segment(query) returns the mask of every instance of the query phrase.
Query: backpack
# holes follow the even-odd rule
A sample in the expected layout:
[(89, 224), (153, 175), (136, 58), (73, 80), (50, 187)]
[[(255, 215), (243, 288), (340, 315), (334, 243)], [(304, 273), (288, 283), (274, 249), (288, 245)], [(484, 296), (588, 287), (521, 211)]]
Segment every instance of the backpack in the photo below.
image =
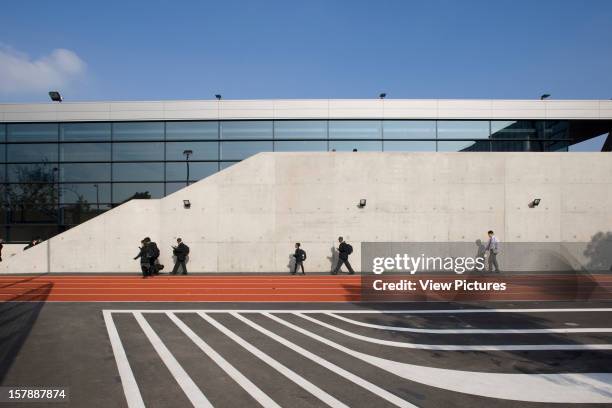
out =
[(353, 251), (353, 247), (350, 244), (346, 244), (346, 250), (347, 254), (351, 255)]
[(300, 249), (301, 261), (305, 261), (307, 257), (306, 254), (306, 252), (304, 250)]
[(188, 246), (184, 244), (185, 248), (185, 254), (183, 255), (187, 256), (189, 254), (190, 250)]

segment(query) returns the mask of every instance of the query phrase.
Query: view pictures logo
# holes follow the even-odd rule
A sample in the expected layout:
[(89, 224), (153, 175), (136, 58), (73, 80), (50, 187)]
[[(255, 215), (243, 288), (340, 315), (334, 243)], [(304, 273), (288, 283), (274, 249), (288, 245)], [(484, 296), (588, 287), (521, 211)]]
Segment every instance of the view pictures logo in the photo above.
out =
[(467, 271), (481, 271), (485, 269), (485, 261), (484, 257), (452, 257), (430, 256), (426, 257), (424, 253), (417, 257), (410, 256), (409, 254), (397, 254), (393, 257), (375, 257), (372, 261), (372, 270), (374, 274), (380, 274), (391, 271), (398, 272), (408, 272), (412, 275), (418, 271), (423, 272), (441, 271), (448, 272), (452, 271), (457, 274), (462, 274)]

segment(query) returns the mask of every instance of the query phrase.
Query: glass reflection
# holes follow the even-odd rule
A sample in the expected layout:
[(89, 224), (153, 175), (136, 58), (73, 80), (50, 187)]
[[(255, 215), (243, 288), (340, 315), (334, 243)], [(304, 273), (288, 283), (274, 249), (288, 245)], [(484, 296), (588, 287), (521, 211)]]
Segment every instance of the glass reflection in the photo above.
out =
[(273, 145), (272, 141), (264, 141), (260, 142), (221, 142), (221, 160), (243, 160), (250, 156), (260, 152), (269, 152), (273, 151)]
[(140, 199), (161, 198), (164, 194), (164, 183), (114, 183), (112, 187), (113, 200), (115, 205), (117, 205), (128, 201), (132, 199)]
[(164, 181), (164, 163), (113, 163), (113, 181)]
[(9, 164), (7, 168), (8, 170), (8, 181), (12, 183), (28, 183), (32, 182), (37, 183), (56, 183), (58, 175), (58, 165), (54, 163), (35, 163), (33, 164)]
[(358, 151), (382, 151), (382, 141), (329, 141), (329, 147), (330, 151), (353, 151), (355, 148)]
[(323, 151), (327, 151), (327, 141), (274, 141), (274, 151), (281, 152), (302, 152)]
[(438, 139), (485, 139), (489, 138), (489, 121), (459, 121), (438, 121), (437, 126), (437, 133)]
[(111, 123), (62, 123), (60, 126), (60, 141), (111, 141)]
[(58, 160), (58, 145), (53, 143), (48, 143), (44, 144), (7, 144), (7, 156), (8, 162), (50, 162)]
[(113, 153), (112, 155), (114, 160), (123, 161), (154, 160), (164, 160), (164, 142), (149, 142), (147, 143), (115, 143), (113, 146)]
[(327, 139), (327, 121), (274, 121), (274, 135), (275, 139)]
[(31, 123), (27, 124), (7, 124), (7, 142), (43, 142), (45, 141), (54, 142), (58, 141), (58, 123), (53, 123), (49, 124), (43, 123)]
[(438, 141), (437, 145), (440, 152), (477, 152), (490, 151), (491, 148), (488, 140), (486, 141)]
[(61, 203), (75, 203), (84, 202), (88, 203), (93, 207), (111, 202), (111, 183), (65, 183), (61, 185)]
[(111, 161), (111, 143), (62, 143), (60, 146), (60, 161)]
[(192, 154), (190, 157), (190, 161), (201, 160), (218, 160), (219, 156), (219, 142), (166, 142), (166, 160), (179, 160), (184, 161), (185, 157), (183, 153), (186, 150), (192, 150)]
[(329, 139), (380, 139), (382, 134), (381, 129), (381, 121), (369, 121), (329, 121)]
[(113, 140), (164, 140), (164, 122), (114, 122), (112, 128), (112, 136)]
[[(189, 162), (189, 175), (190, 181), (197, 181), (209, 176), (217, 172), (219, 167), (218, 163), (200, 162)], [(187, 170), (186, 163), (166, 163), (166, 181), (181, 181), (186, 180), (187, 174)]]
[(234, 122), (221, 122), (221, 135), (222, 139), (272, 139), (272, 130), (273, 126), (271, 121), (238, 121)]
[(383, 135), (385, 139), (436, 139), (436, 121), (383, 121)]
[(85, 164), (81, 163), (65, 163), (60, 165), (60, 180), (63, 182), (85, 182), (89, 181), (100, 182), (109, 181), (111, 177), (111, 165), (107, 163), (89, 163)]
[(218, 122), (166, 122), (166, 140), (195, 139), (195, 140), (206, 139), (218, 139)]

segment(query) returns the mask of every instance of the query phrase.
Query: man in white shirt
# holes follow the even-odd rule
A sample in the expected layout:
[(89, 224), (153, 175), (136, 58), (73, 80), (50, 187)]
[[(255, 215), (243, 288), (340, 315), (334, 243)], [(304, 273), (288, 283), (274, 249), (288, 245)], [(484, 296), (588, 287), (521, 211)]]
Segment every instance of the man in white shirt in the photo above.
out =
[(488, 231), (489, 240), (485, 248), (485, 250), (489, 252), (488, 264), (489, 268), (489, 272), (493, 272), (493, 268), (495, 268), (495, 272), (499, 273), (500, 272), (498, 263), (496, 258), (499, 251), (499, 241), (494, 234), (495, 233), (491, 230)]

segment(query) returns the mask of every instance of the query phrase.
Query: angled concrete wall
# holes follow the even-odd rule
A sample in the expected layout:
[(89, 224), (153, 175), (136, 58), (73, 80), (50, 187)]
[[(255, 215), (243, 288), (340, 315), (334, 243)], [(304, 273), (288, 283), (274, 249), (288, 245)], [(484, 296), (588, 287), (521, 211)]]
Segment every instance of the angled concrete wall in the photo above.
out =
[[(288, 272), (294, 242), (301, 241), (308, 254), (307, 271), (330, 271), (337, 236), (343, 235), (356, 249), (351, 262), (360, 269), (360, 242), (470, 242), (485, 238), (487, 229), (493, 229), (503, 242), (589, 242), (597, 237), (609, 240), (612, 229), (612, 153), (353, 153), (261, 153), (160, 200), (133, 200), (0, 264), (0, 272), (138, 272), (140, 264), (132, 259), (143, 236), (149, 236), (158, 243), (162, 253), (161, 262), (171, 268), (171, 247), (179, 235), (191, 248), (190, 270), (201, 272)], [(527, 206), (535, 197), (543, 200), (536, 209)], [(362, 197), (368, 200), (365, 209), (356, 206)], [(191, 209), (183, 208), (183, 199), (191, 200)]]

